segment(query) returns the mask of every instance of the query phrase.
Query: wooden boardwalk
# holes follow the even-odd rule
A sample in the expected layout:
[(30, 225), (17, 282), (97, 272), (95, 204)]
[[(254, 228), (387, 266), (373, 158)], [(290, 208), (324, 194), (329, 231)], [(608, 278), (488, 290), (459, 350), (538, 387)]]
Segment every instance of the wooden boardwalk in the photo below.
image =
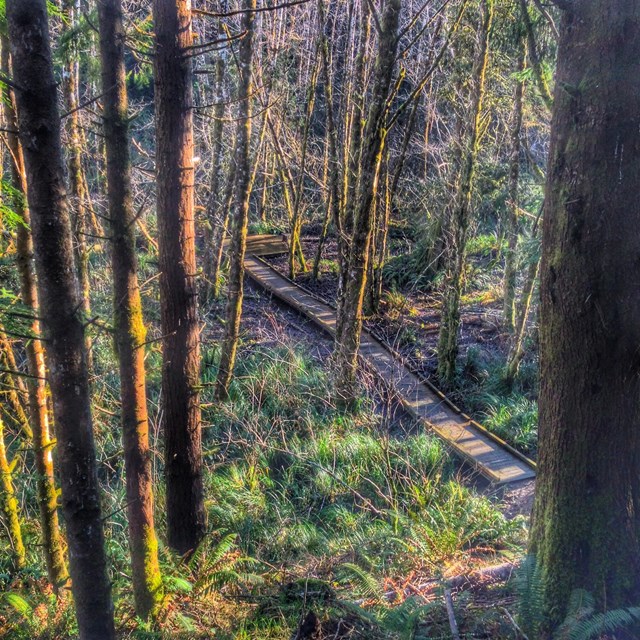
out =
[[(363, 329), (360, 350), (361, 358), (382, 380), (393, 388), (408, 412), (431, 429), (448, 444), (455, 453), (474, 466), (484, 476), (495, 484), (504, 484), (535, 478), (535, 464), (462, 412), (431, 384), (411, 371), (396, 354), (367, 331)], [(333, 336), (336, 326), (336, 312), (331, 306), (283, 276), (258, 256), (273, 255), (286, 251), (286, 239), (281, 236), (258, 236), (249, 238), (245, 263), (246, 274), (255, 282), (288, 305), (306, 316)]]

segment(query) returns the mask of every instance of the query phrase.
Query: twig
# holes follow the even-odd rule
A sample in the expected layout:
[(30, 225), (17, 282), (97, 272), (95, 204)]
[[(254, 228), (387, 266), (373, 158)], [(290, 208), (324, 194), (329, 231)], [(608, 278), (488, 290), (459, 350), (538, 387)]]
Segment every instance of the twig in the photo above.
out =
[(444, 589), (444, 597), (452, 636), (454, 640), (460, 640), (460, 636), (453, 606), (453, 603), (450, 589)]

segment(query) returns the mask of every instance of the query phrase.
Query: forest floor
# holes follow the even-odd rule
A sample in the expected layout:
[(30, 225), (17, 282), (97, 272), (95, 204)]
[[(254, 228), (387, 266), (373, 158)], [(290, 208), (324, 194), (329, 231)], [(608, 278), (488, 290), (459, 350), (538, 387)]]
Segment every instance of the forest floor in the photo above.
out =
[[(393, 399), (365, 376), (359, 406), (352, 412), (342, 412), (332, 405), (331, 366), (332, 341), (320, 329), (255, 286), (247, 285), (236, 374), (227, 403), (215, 403), (212, 393), (226, 301), (201, 304), (203, 365), (201, 398), (205, 473), (209, 534), (192, 560), (186, 564), (163, 545), (164, 520), (159, 402), (161, 361), (156, 269), (152, 259), (143, 262), (143, 300), (151, 337), (147, 358), (148, 384), (161, 563), (168, 600), (158, 626), (137, 621), (132, 606), (121, 449), (118, 420), (119, 397), (110, 336), (95, 335), (94, 415), (107, 543), (120, 637), (137, 639), (218, 638), (229, 640), (382, 639), (451, 637), (444, 590), (450, 586), (460, 633), (467, 638), (514, 638), (518, 579), (504, 582), (525, 554), (531, 487), (513, 488), (504, 495), (493, 491), (450, 456), (441, 442), (410, 419)], [(46, 588), (42, 560), (34, 550), (26, 573), (6, 583), (0, 568), (0, 631), (17, 640), (74, 638), (75, 624), (70, 602), (59, 603)], [(105, 255), (95, 256), (94, 312), (107, 316), (111, 307)], [(28, 549), (37, 549), (37, 519), (30, 513)], [(498, 566), (497, 579), (481, 571)], [(24, 491), (33, 493), (33, 485), (24, 483)]]

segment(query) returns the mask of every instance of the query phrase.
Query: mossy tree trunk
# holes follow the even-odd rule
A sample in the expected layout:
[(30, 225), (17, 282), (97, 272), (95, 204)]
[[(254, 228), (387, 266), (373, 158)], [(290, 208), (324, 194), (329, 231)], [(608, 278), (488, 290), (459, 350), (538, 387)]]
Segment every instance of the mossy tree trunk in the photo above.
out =
[(98, 7), (102, 72), (103, 116), (107, 164), (107, 188), (111, 231), (115, 337), (120, 367), (121, 413), (126, 481), (126, 494), (134, 595), (136, 610), (140, 617), (154, 616), (159, 610), (163, 596), (156, 535), (154, 525), (152, 475), (144, 364), (146, 331), (143, 320), (141, 299), (138, 281), (135, 242), (135, 218), (130, 177), (129, 122), (124, 55), (125, 35), (121, 0), (100, 0)]
[(230, 245), (230, 268), (225, 330), (221, 348), (220, 364), (216, 384), (216, 396), (220, 399), (226, 397), (233, 374), (239, 336), (243, 297), (244, 264), (248, 226), (251, 184), (250, 151), (251, 125), (251, 102), (253, 39), (253, 29), (255, 16), (256, 0), (245, 0), (242, 29), (244, 33), (238, 57), (240, 79), (236, 153), (236, 178), (233, 208), (234, 213), (232, 235)]
[(640, 359), (640, 292), (638, 274), (640, 211), (637, 192), (640, 181), (640, 4), (635, 0), (584, 0), (570, 4), (562, 19), (544, 209), (540, 325), (539, 467), (530, 550), (537, 556), (545, 592), (546, 631), (552, 631), (564, 617), (572, 590), (587, 589), (604, 610), (640, 603)]
[(438, 375), (441, 381), (447, 385), (451, 385), (456, 375), (460, 321), (460, 304), (466, 256), (466, 245), (471, 213), (471, 200), (474, 177), (479, 146), (479, 133), (484, 93), (486, 71), (489, 58), (489, 42), (494, 9), (493, 0), (481, 0), (481, 13), (472, 78), (468, 125), (464, 138), (464, 145), (460, 158), (461, 164), (453, 209), (450, 213), (446, 242), (446, 263), (445, 286), (438, 346)]
[(78, 312), (82, 305), (74, 263), (71, 224), (65, 186), (57, 97), (49, 40), (46, 0), (8, 0), (6, 4), (14, 81), (20, 89), (16, 91), (17, 112), (25, 164), (41, 316), (49, 369), (57, 439), (63, 510), (66, 528), (73, 595), (81, 640), (113, 640), (115, 636), (110, 582), (107, 569), (92, 423), (88, 374), (83, 321)]
[(4, 522), (4, 529), (6, 530), (11, 550), (13, 571), (18, 571), (24, 568), (26, 564), (26, 552), (23, 542), (19, 511), (13, 481), (13, 470), (14, 464), (10, 463), (8, 458), (4, 436), (4, 424), (0, 416), (0, 508)]
[(349, 404), (354, 400), (356, 393), (356, 371), (362, 324), (362, 311), (369, 255), (369, 248), (374, 221), (375, 197), (386, 136), (387, 103), (395, 64), (398, 41), (398, 29), (401, 7), (400, 0), (387, 0), (382, 15), (370, 106), (363, 136), (359, 179), (347, 275), (345, 279), (344, 299), (339, 309), (335, 349), (336, 367), (336, 389), (339, 401)]
[(195, 252), (192, 67), (188, 49), (192, 45), (191, 0), (154, 0), (153, 7), (155, 34), (154, 70), (156, 133), (157, 212), (159, 239), (161, 326), (163, 338), (162, 408), (165, 443), (165, 457), (167, 532), (169, 546), (183, 554), (193, 551), (205, 534), (206, 524), (203, 490), (199, 388), (200, 355)]
[[(25, 345), (29, 377), (27, 381), (30, 420), (37, 477), (36, 484), (43, 538), (42, 542), (49, 579), (56, 593), (67, 582), (68, 577), (58, 519), (57, 500), (52, 452), (54, 447), (51, 436), (47, 403), (46, 370), (43, 343), (39, 340), (28, 340)], [(24, 222), (17, 230), (16, 253), (22, 303), (35, 312), (30, 328), (33, 335), (41, 335), (40, 323), (37, 318), (39, 309), (28, 207), (26, 203), (27, 192), (26, 177), (22, 149), (18, 136), (11, 131), (18, 127), (13, 94), (8, 91), (3, 97), (4, 118), (8, 128), (7, 143), (10, 153), (12, 187), (16, 195), (13, 200), (14, 209)], [(11, 76), (9, 46), (6, 36), (1, 37), (1, 70), (7, 77)]]

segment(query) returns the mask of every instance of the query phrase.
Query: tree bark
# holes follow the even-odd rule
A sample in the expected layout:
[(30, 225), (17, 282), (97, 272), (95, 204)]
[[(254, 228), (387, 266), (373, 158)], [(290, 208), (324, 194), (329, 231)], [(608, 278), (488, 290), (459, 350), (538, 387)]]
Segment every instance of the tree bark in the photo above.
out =
[[(36, 484), (43, 538), (42, 542), (49, 579), (56, 593), (67, 582), (68, 577), (58, 519), (57, 506), (57, 495), (54, 476), (53, 453), (54, 444), (51, 439), (47, 398), (45, 357), (41, 340), (28, 340), (25, 345), (29, 377), (27, 381), (30, 420), (37, 477)], [(39, 307), (33, 258), (33, 246), (30, 229), (29, 211), (26, 205), (27, 189), (23, 154), (18, 136), (10, 131), (18, 129), (13, 93), (7, 91), (3, 98), (4, 117), (8, 128), (7, 143), (9, 149), (12, 185), (16, 194), (13, 203), (14, 209), (26, 224), (18, 226), (16, 248), (22, 304), (33, 310), (34, 318), (30, 326), (30, 332), (34, 335), (41, 335), (40, 323), (37, 319)], [(11, 76), (10, 66), (9, 43), (6, 36), (1, 36), (1, 69), (6, 76)]]
[(585, 0), (574, 4), (562, 19), (544, 209), (540, 325), (539, 467), (531, 546), (541, 569), (549, 631), (563, 619), (572, 589), (585, 589), (593, 594), (599, 607), (609, 610), (640, 602), (640, 359), (640, 282), (638, 271), (640, 210), (636, 193), (640, 178), (640, 4), (635, 0)]
[(192, 69), (187, 47), (192, 45), (190, 0), (154, 0), (153, 9), (156, 40), (154, 63), (156, 130), (157, 211), (159, 234), (161, 321), (163, 340), (162, 404), (164, 423), (167, 524), (168, 543), (173, 549), (183, 554), (193, 551), (204, 535), (206, 527), (203, 491), (200, 411), (198, 393), (200, 360), (195, 257)]
[(462, 151), (460, 173), (457, 191), (449, 220), (450, 222), (446, 244), (446, 254), (447, 268), (438, 347), (438, 377), (447, 385), (451, 385), (455, 377), (460, 323), (460, 301), (462, 293), (462, 283), (466, 258), (466, 245), (471, 211), (471, 197), (479, 144), (479, 132), (486, 71), (489, 57), (489, 42), (494, 8), (492, 0), (482, 0), (481, 6), (482, 12), (478, 35), (478, 41), (472, 76), (472, 91), (469, 113), (470, 124), (466, 136), (465, 147)]
[(233, 228), (229, 251), (230, 257), (229, 289), (226, 313), (225, 333), (222, 341), (220, 362), (216, 384), (216, 397), (221, 400), (227, 396), (234, 369), (241, 320), (243, 296), (244, 262), (247, 236), (251, 183), (251, 172), (249, 154), (249, 149), (251, 134), (251, 103), (253, 31), (256, 4), (256, 0), (245, 0), (242, 29), (244, 34), (240, 47), (238, 58), (240, 79), (236, 153), (236, 182), (233, 208), (234, 212)]
[(111, 587), (107, 571), (91, 414), (87, 364), (83, 323), (78, 313), (82, 304), (74, 265), (71, 225), (65, 187), (55, 80), (53, 74), (45, 0), (8, 0), (6, 6), (13, 65), (13, 78), (19, 89), (16, 93), (18, 119), (25, 163), (43, 330), (45, 337), (58, 446), (63, 511), (65, 518), (73, 592), (80, 638), (84, 640), (112, 640), (115, 636)]
[(112, 258), (115, 338), (120, 366), (121, 413), (126, 481), (126, 494), (134, 595), (136, 610), (140, 617), (155, 616), (162, 602), (162, 581), (158, 559), (158, 546), (154, 525), (151, 457), (145, 383), (144, 346), (146, 337), (137, 272), (135, 241), (135, 213), (131, 191), (128, 110), (124, 56), (125, 34), (120, 0), (100, 0), (98, 7), (102, 72), (103, 116), (107, 164), (107, 190), (112, 243)]

